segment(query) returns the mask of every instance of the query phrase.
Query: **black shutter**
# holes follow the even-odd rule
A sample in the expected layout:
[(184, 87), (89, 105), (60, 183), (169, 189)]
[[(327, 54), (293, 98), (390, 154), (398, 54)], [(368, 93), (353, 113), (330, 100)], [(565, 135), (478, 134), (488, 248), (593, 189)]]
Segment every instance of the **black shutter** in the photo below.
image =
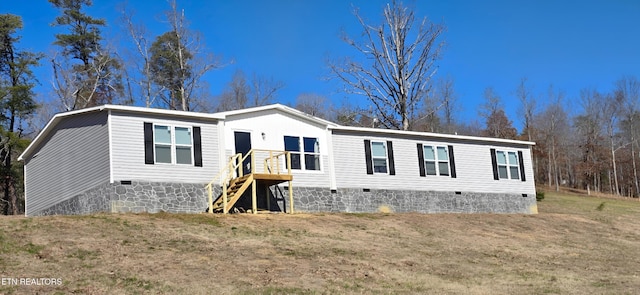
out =
[(519, 165), (521, 177), (521, 181), (526, 181), (524, 165), (523, 159), (523, 155), (522, 151), (518, 151)]
[(496, 150), (492, 148), (493, 149), (490, 149), (493, 172), (494, 180), (499, 180), (499, 177), (497, 163), (496, 154)]
[(371, 144), (370, 140), (364, 140), (364, 146), (365, 152), (366, 164), (367, 174), (373, 174), (372, 158), (371, 149)]
[(154, 152), (153, 131), (153, 124), (151, 123), (145, 122), (144, 125), (144, 137), (145, 159), (145, 164), (154, 164)]
[(457, 177), (456, 173), (455, 162), (454, 156), (453, 147), (454, 146), (450, 145), (448, 147), (449, 158), (450, 166), (451, 173), (450, 171), (451, 178), (455, 178)]
[(193, 127), (193, 136), (194, 158), (194, 165), (198, 167), (202, 167), (203, 166), (202, 161), (202, 156), (201, 135), (201, 128), (199, 127)]
[(395, 170), (394, 159), (392, 142), (391, 141), (387, 141), (387, 149), (389, 165), (389, 174), (391, 175), (395, 175)]
[(419, 163), (420, 175), (421, 177), (425, 177), (426, 176), (425, 169), (424, 156), (423, 149), (423, 145), (420, 143), (417, 144), (418, 158)]

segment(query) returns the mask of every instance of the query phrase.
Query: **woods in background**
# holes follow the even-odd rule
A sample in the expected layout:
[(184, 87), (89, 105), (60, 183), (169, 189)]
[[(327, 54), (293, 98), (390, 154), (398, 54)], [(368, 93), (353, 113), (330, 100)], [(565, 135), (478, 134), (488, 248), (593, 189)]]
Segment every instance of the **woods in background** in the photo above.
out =
[[(505, 97), (489, 85), (483, 93), (470, 93), (481, 101), (476, 118), (459, 118), (461, 95), (452, 76), (439, 75), (437, 62), (443, 54), (445, 26), (415, 15), (413, 9), (398, 1), (392, 1), (383, 8), (381, 24), (370, 24), (355, 11), (355, 18), (364, 32), (358, 37), (343, 35), (342, 40), (353, 49), (354, 54), (327, 62), (330, 74), (343, 85), (344, 101), (336, 102), (314, 89), (298, 94), (291, 106), (307, 113), (344, 125), (502, 138), (533, 141), (533, 166), (537, 185), (557, 189), (568, 187), (632, 197), (640, 195), (638, 168), (640, 128), (640, 81), (634, 76), (623, 77), (614, 82), (614, 90), (607, 92), (584, 88), (578, 97), (566, 97), (562, 90), (551, 86), (541, 94), (524, 77)], [(279, 91), (287, 86), (278, 80), (238, 69), (228, 80), (226, 87), (217, 94), (210, 93), (204, 75), (227, 64), (204, 43), (201, 33), (190, 29), (188, 19), (176, 0), (167, 0), (167, 10), (161, 22), (166, 25), (164, 32), (154, 37), (136, 18), (135, 12), (121, 5), (120, 29), (127, 38), (117, 47), (102, 33), (107, 26), (105, 19), (88, 15), (85, 11), (92, 0), (48, 0), (60, 13), (51, 23), (62, 32), (54, 36), (55, 51), (48, 55), (21, 49), (19, 45), (22, 20), (18, 15), (0, 14), (0, 180), (0, 209), (3, 214), (19, 214), (23, 212), (23, 165), (16, 159), (54, 113), (107, 104), (122, 104), (190, 111), (215, 112), (258, 106), (279, 102)], [(32, 70), (42, 63), (53, 69), (52, 77), (37, 77), (50, 84), (51, 92), (39, 95), (50, 97), (37, 104), (33, 87), (39, 83)], [(518, 117), (509, 117), (504, 101), (518, 102)], [(367, 103), (353, 102), (352, 97), (366, 97)]]

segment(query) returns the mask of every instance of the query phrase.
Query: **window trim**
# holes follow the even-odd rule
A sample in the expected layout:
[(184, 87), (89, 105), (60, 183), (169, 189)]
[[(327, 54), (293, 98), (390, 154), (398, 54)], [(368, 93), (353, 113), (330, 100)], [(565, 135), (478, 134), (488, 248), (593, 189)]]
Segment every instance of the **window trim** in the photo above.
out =
[[(520, 180), (519, 169), (520, 171), (519, 162), (519, 158), (517, 153), (512, 151), (507, 151), (507, 164), (508, 172), (510, 179), (519, 180)], [(512, 153), (515, 158), (515, 163), (511, 163), (510, 158), (510, 153), (511, 155)], [(514, 168), (517, 174), (518, 174), (516, 179), (515, 177), (514, 179), (512, 172)]]
[[(435, 145), (429, 144), (422, 144), (424, 165), (425, 173), (424, 171), (425, 176), (442, 176), (451, 177), (452, 173), (451, 168), (451, 162), (449, 148), (448, 146)], [(435, 174), (429, 174), (427, 170), (427, 162), (432, 162), (435, 166)], [(434, 158), (429, 160), (424, 153), (425, 148), (431, 148), (433, 152)], [(445, 152), (447, 159), (446, 161), (439, 158), (438, 153), (438, 148), (443, 148)], [(440, 164), (444, 164), (442, 163), (446, 163), (447, 169), (447, 174), (443, 174), (440, 170)]]
[[(495, 149), (491, 149), (492, 157), (492, 162), (494, 169), (494, 180), (507, 180), (526, 181), (526, 178), (523, 176), (524, 172), (524, 166), (522, 158), (522, 152), (507, 149), (499, 150)], [(503, 164), (499, 163), (499, 154), (504, 155), (505, 163)], [(506, 171), (506, 177), (502, 177), (500, 174), (500, 168), (504, 168)], [(509, 156), (511, 153), (515, 158), (515, 162), (511, 163)], [(515, 169), (517, 178), (514, 178), (514, 174), (512, 174), (512, 169)]]
[[(152, 139), (153, 143), (154, 160), (154, 164), (161, 165), (173, 165), (190, 166), (194, 166), (195, 154), (193, 126), (173, 125), (169, 124), (153, 123), (152, 127), (153, 133)], [(171, 143), (156, 143), (156, 126), (165, 127), (169, 127)], [(156, 148), (158, 145), (167, 147), (166, 146), (170, 147), (171, 162), (159, 162), (157, 158), (157, 152)], [(189, 147), (190, 151), (190, 163), (177, 163), (177, 147)], [(189, 134), (190, 141), (190, 145), (176, 143), (176, 128), (181, 128), (186, 129)]]
[[(193, 129), (192, 127), (174, 126), (173, 127), (174, 131), (173, 136), (173, 142), (174, 148), (173, 150), (175, 158), (175, 164), (178, 165), (190, 165), (190, 166), (194, 165), (194, 157), (195, 159), (194, 150), (194, 146)], [(188, 163), (177, 163), (177, 153), (178, 147), (184, 148), (185, 147), (189, 147), (190, 151), (190, 162)], [(187, 129), (187, 131), (189, 135), (189, 141), (190, 141), (189, 145), (183, 144), (178, 144), (176, 141), (176, 136), (177, 134), (176, 129), (178, 128), (182, 128)]]
[[(322, 154), (320, 150), (320, 138), (311, 136), (289, 135), (283, 135), (283, 142), (284, 150), (288, 152), (292, 155), (296, 154), (300, 156), (300, 168), (291, 168), (291, 170), (295, 170), (297, 172), (303, 172), (314, 173), (323, 172), (322, 158)], [(305, 152), (304, 147), (304, 138), (315, 139), (318, 146), (318, 152)], [(306, 155), (313, 155), (319, 157), (318, 169), (306, 169)], [(285, 141), (287, 137), (292, 138), (297, 138), (298, 144), (298, 151), (291, 151), (286, 149)], [(286, 161), (284, 164), (285, 169), (287, 169)]]
[[(371, 154), (371, 162), (373, 174), (382, 174), (380, 175), (390, 174), (389, 165), (389, 155), (387, 143), (388, 142), (384, 141), (371, 140), (370, 142)], [(376, 143), (382, 143), (385, 150), (385, 154), (384, 157), (378, 157), (374, 156), (373, 149), (373, 144)], [(375, 164), (374, 160), (377, 159), (381, 159), (384, 158), (385, 162), (385, 172), (377, 172), (375, 168)]]
[[(439, 174), (429, 176), (445, 176), (453, 178), (457, 178), (457, 175), (455, 162), (454, 147), (453, 145), (439, 145), (430, 143), (428, 144), (424, 144), (418, 141), (417, 146), (417, 150), (419, 173), (420, 177), (427, 177), (426, 168), (426, 164), (427, 160), (425, 158), (424, 151), (424, 147), (435, 147), (436, 149), (434, 153), (437, 153), (437, 147), (443, 147), (447, 153), (448, 163), (448, 175), (441, 175)], [(435, 160), (436, 154), (433, 159), (438, 163), (436, 158)], [(439, 172), (439, 165), (437, 169)], [(444, 162), (443, 160), (439, 162)]]
[[(322, 163), (321, 165), (322, 159), (320, 149), (320, 143), (319, 138), (315, 137), (303, 137), (301, 138), (302, 144), (302, 152), (304, 160), (304, 170), (307, 171), (321, 171), (322, 167)], [(317, 155), (318, 159), (318, 164), (317, 169), (307, 169), (307, 165), (306, 156), (308, 155), (316, 157)], [(314, 139), (315, 141), (314, 145), (317, 145), (318, 152), (306, 152), (304, 144), (305, 144), (305, 139)]]

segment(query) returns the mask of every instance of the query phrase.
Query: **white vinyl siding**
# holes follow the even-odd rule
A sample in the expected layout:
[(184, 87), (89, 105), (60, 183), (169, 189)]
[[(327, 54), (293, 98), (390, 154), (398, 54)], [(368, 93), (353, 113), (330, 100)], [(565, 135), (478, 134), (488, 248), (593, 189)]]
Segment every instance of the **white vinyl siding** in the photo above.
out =
[[(336, 179), (336, 188), (359, 188), (382, 189), (473, 192), (498, 193), (518, 193), (535, 194), (535, 187), (533, 181), (533, 173), (529, 145), (509, 145), (505, 143), (513, 151), (522, 151), (527, 182), (519, 181), (500, 182), (498, 186), (493, 180), (492, 163), (489, 151), (494, 145), (476, 141), (466, 142), (462, 140), (443, 141), (442, 139), (416, 136), (405, 138), (398, 136), (388, 136), (379, 133), (359, 132), (334, 130), (332, 137)], [(448, 177), (430, 177), (426, 179), (420, 176), (420, 168), (416, 147), (419, 142), (425, 146), (442, 147), (452, 146), (455, 154), (456, 178)], [(396, 176), (379, 173), (367, 176), (365, 154), (362, 145), (363, 140), (367, 140), (383, 142), (392, 141), (393, 145), (395, 169)], [(434, 152), (437, 158), (438, 151), (434, 147)], [(505, 145), (496, 147), (504, 149)], [(444, 149), (440, 152), (444, 157)]]
[(25, 159), (25, 166), (28, 171), (28, 176), (25, 180), (27, 216), (37, 215), (39, 211), (71, 198), (87, 190), (109, 182), (109, 138), (107, 121), (108, 111), (96, 111), (63, 118), (57, 125), (53, 126), (39, 147), (35, 148), (31, 156)]
[[(218, 173), (220, 168), (218, 152), (219, 148), (217, 122), (213, 120), (205, 120), (194, 118), (148, 115), (117, 111), (113, 110), (112, 117), (113, 173), (113, 177), (115, 181), (127, 180), (200, 183), (207, 183)], [(179, 137), (171, 140), (172, 144), (170, 150), (172, 161), (176, 161), (176, 147), (190, 147), (189, 156), (180, 156), (180, 161), (185, 163), (188, 159), (192, 164), (169, 165), (165, 163), (145, 164), (144, 135), (144, 122), (152, 123), (156, 126), (167, 126), (172, 127), (172, 137)], [(193, 126), (201, 127), (202, 159), (203, 167), (193, 166)], [(186, 144), (187, 135), (178, 129), (177, 135), (174, 127), (187, 128), (191, 131), (189, 135), (190, 143)], [(164, 142), (168, 142), (165, 137)]]
[[(326, 127), (306, 119), (291, 115), (280, 110), (265, 110), (247, 114), (240, 114), (227, 117), (224, 124), (226, 140), (225, 139), (227, 159), (234, 150), (233, 131), (240, 131), (251, 132), (252, 149), (275, 150), (285, 151), (285, 136), (298, 138), (298, 149), (300, 156), (300, 169), (293, 169), (293, 187), (324, 187), (329, 188), (331, 184), (329, 166), (329, 150)], [(304, 152), (312, 150), (308, 143), (305, 149), (304, 138), (317, 139), (317, 147), (313, 147), (314, 152)], [(316, 162), (312, 164), (307, 160), (311, 158)], [(255, 165), (260, 165), (261, 158)], [(358, 148), (362, 150), (362, 142)], [(313, 166), (319, 163), (318, 168)], [(286, 186), (287, 182), (280, 185)], [(296, 167), (295, 162), (291, 166)], [(306, 141), (310, 143), (311, 139)]]

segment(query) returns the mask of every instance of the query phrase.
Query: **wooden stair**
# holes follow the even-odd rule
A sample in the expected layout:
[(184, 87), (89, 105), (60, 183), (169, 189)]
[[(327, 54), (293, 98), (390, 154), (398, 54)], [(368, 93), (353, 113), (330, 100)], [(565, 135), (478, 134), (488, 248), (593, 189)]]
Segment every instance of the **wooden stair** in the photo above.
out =
[[(252, 199), (252, 206), (251, 212), (255, 214), (258, 212), (256, 188), (260, 185), (268, 187), (284, 182), (289, 182), (289, 213), (293, 213), (293, 203), (291, 163), (291, 157), (289, 152), (285, 151), (263, 150), (252, 149), (245, 155), (238, 153), (230, 157), (229, 162), (220, 171), (205, 187), (208, 197), (207, 201), (208, 205), (206, 212), (211, 213), (217, 212), (226, 214), (231, 210), (249, 187), (252, 187), (251, 195)], [(215, 187), (222, 186), (222, 193), (214, 200)], [(249, 161), (251, 169), (247, 174), (244, 168), (247, 160)], [(267, 192), (267, 208), (271, 208), (269, 204), (269, 195)], [(256, 162), (256, 157), (264, 157), (261, 162)], [(281, 169), (284, 165), (285, 170)]]
[(225, 211), (224, 204), (224, 194), (221, 194), (213, 203), (211, 207), (213, 212), (228, 212), (235, 204), (240, 198), (243, 194), (251, 185), (253, 181), (253, 174), (249, 174), (241, 177), (232, 179), (229, 184), (227, 192), (227, 207)]

